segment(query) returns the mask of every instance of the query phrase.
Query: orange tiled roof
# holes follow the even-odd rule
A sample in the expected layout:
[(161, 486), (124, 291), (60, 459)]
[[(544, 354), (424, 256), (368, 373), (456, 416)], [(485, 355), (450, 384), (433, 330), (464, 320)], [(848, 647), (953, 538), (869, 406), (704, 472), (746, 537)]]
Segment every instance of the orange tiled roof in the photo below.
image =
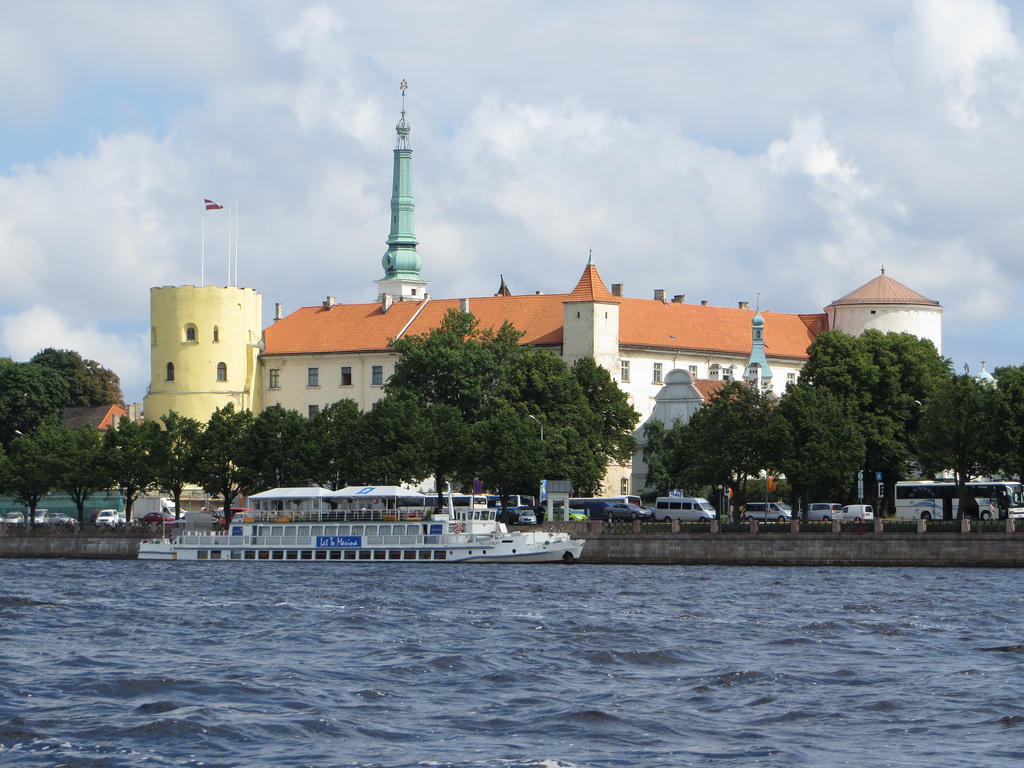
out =
[(566, 301), (592, 301), (617, 303), (621, 300), (612, 294), (607, 288), (593, 264), (588, 264), (576, 287), (569, 295)]
[(115, 417), (122, 417), (127, 415), (127, 410), (119, 405), (113, 404), (108, 405), (89, 407), (65, 407), (62, 417), (62, 423), (66, 428), (76, 431), (81, 430), (86, 424), (90, 424), (100, 431), (108, 431), (113, 425)]
[[(620, 346), (637, 346), (671, 350), (730, 353), (744, 355), (750, 353), (752, 342), (752, 319), (755, 311), (736, 308), (728, 308), (640, 299), (622, 299), (620, 306)], [(770, 357), (806, 359), (808, 347), (816, 335), (800, 315), (762, 312), (766, 355)]]
[(720, 380), (696, 379), (692, 381), (695, 388), (705, 402), (709, 400), (711, 396), (725, 387), (728, 382)]
[[(460, 308), (460, 299), (434, 299), (424, 302), (397, 302), (384, 314), (379, 304), (336, 305), (329, 310), (319, 306), (301, 308), (266, 329), (266, 354), (306, 354), (386, 350), (390, 339), (400, 335), (423, 334), (438, 326), (449, 309)], [(748, 310), (613, 297), (620, 305), (620, 345), (686, 352), (749, 354), (751, 347), (753, 311)], [(541, 294), (520, 296), (488, 296), (469, 299), (469, 311), (477, 317), (480, 327), (497, 330), (506, 319), (525, 333), (521, 343), (537, 346), (560, 346), (563, 339), (563, 302), (573, 301), (572, 294)], [(763, 312), (766, 353), (771, 357), (804, 359), (816, 333), (811, 326), (825, 328), (825, 316), (805, 316)], [(821, 322), (808, 324), (808, 319), (816, 318)]]

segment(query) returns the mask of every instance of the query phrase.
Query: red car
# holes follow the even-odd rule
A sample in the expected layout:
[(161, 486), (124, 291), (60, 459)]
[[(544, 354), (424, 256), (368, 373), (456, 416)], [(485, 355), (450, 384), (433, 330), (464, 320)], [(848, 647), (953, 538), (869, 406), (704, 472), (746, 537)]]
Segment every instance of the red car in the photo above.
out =
[(148, 524), (157, 523), (165, 525), (170, 525), (175, 523), (176, 519), (173, 514), (165, 511), (158, 511), (146, 514), (140, 521), (144, 524)]

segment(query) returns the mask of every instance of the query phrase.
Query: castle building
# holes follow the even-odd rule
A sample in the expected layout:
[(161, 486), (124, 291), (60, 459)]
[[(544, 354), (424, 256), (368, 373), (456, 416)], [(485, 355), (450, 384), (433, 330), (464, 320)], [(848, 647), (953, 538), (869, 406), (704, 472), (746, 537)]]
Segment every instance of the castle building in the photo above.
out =
[[(242, 288), (153, 288), (153, 382), (145, 411), (161, 414), (170, 408), (205, 420), (214, 408), (228, 401), (256, 410), (277, 404), (310, 416), (337, 400), (352, 399), (365, 411), (380, 399), (398, 360), (390, 340), (431, 331), (452, 308), (473, 313), (482, 328), (498, 328), (507, 320), (525, 334), (520, 343), (553, 351), (569, 364), (590, 356), (610, 373), (644, 421), (654, 416), (670, 424), (678, 416), (687, 416), (726, 381), (743, 380), (765, 392), (781, 395), (799, 376), (815, 336), (834, 327), (856, 335), (870, 327), (915, 333), (941, 344), (941, 307), (884, 275), (836, 301), (820, 313), (797, 314), (751, 311), (746, 301), (729, 308), (687, 303), (684, 295), (655, 290), (652, 298), (629, 297), (622, 282), (607, 287), (591, 254), (576, 285), (565, 293), (514, 295), (503, 279), (494, 296), (441, 299), (427, 293), (414, 226), (411, 133), (405, 112), (403, 80), (403, 106), (394, 156), (390, 228), (375, 302), (343, 305), (333, 297), (282, 316), (279, 304), (273, 323), (263, 331), (263, 348), (256, 360), (260, 294)], [(638, 456), (631, 465), (609, 468), (603, 491), (612, 494), (639, 492), (646, 480), (646, 469)], [(228, 382), (215, 379), (223, 362), (230, 376)], [(227, 353), (228, 338), (235, 356)]]
[(151, 384), (143, 402), (144, 412), (148, 418), (159, 418), (172, 410), (205, 423), (215, 410), (233, 402), (236, 409), (263, 410), (262, 385), (259, 373), (259, 353), (261, 348), (262, 298), (258, 292), (247, 288), (208, 286), (167, 286), (151, 288)]

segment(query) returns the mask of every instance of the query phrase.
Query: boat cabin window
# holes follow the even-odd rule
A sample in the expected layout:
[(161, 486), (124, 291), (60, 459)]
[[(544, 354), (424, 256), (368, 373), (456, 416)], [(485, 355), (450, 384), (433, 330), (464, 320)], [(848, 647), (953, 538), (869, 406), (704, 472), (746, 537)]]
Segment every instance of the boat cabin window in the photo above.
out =
[(296, 536), (297, 526), (285, 526), (284, 533), (285, 536)]
[(309, 536), (318, 536), (323, 535), (324, 531), (323, 526), (311, 526), (309, 530)]
[(369, 536), (377, 535), (377, 526), (373, 525), (366, 525), (365, 528), (365, 534)]
[(351, 535), (362, 535), (364, 531), (364, 526), (360, 525), (352, 525)]
[(337, 535), (337, 531), (338, 527), (336, 526), (325, 526), (323, 531), (323, 535), (332, 536)]
[(341, 536), (349, 535), (350, 531), (350, 526), (342, 525), (343, 526), (338, 526), (337, 535), (343, 535)]
[(272, 529), (271, 535), (275, 536), (279, 536), (283, 535), (283, 526), (273, 526)]
[(379, 528), (379, 535), (391, 535), (392, 526), (388, 525), (380, 525)]

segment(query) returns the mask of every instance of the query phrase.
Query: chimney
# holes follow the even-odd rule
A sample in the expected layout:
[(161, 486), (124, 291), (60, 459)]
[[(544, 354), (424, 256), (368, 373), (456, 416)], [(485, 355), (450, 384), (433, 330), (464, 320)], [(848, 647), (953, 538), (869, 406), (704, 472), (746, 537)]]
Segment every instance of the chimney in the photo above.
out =
[(464, 313), (469, 313), (470, 311), (469, 298), (460, 299), (460, 311)]
[(323, 307), (328, 310), (329, 310), (336, 305), (336, 297), (328, 296), (323, 303)]
[(623, 283), (616, 283), (611, 285), (611, 292), (613, 296), (618, 297), (623, 297)]
[(274, 318), (275, 322), (282, 319), (282, 303), (275, 303), (275, 314)]
[(390, 294), (382, 294), (381, 298), (382, 302), (382, 312), (386, 314), (391, 307), (394, 301), (394, 297)]
[(672, 303), (682, 304), (685, 303), (685, 295), (675, 295), (672, 300)]
[(738, 303), (738, 305), (739, 309), (744, 310), (748, 310), (749, 308), (749, 302), (745, 301), (742, 301)]
[(707, 306), (708, 304), (708, 300), (701, 300), (700, 305), (703, 306)]
[(656, 289), (654, 292), (654, 300), (659, 301), (666, 302), (666, 293), (664, 289)]

